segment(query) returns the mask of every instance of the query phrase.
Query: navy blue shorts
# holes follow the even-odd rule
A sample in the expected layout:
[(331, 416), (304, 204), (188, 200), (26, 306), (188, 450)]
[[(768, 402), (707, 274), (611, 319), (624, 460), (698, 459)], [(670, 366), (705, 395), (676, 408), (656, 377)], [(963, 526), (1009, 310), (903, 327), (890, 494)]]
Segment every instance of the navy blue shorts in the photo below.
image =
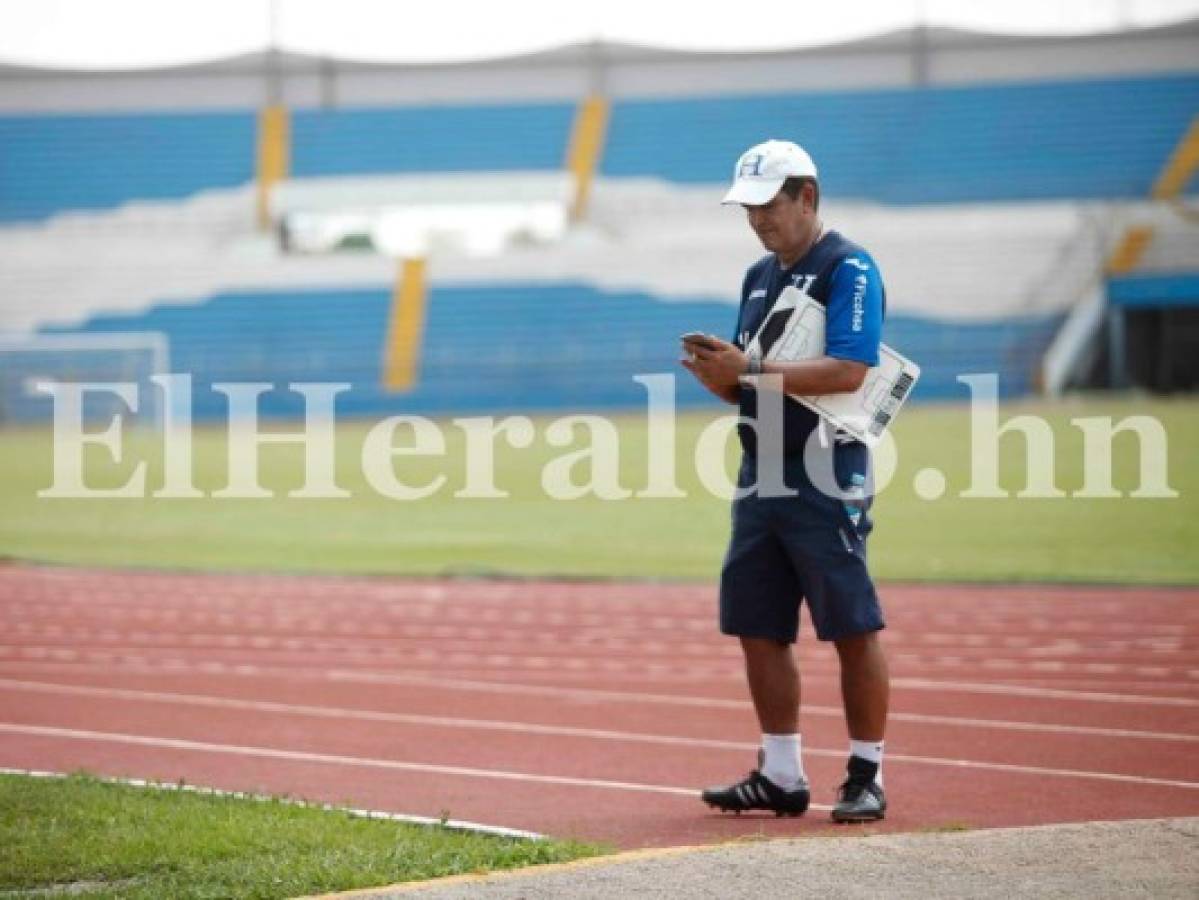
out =
[[(797, 477), (790, 459), (785, 473), (788, 486), (800, 492), (798, 496), (760, 497), (755, 493), (733, 500), (732, 534), (722, 569), (720, 587), (720, 628), (723, 633), (743, 637), (769, 638), (790, 644), (797, 639), (800, 607), (805, 600), (819, 640), (831, 641), (880, 630), (885, 626), (877, 594), (867, 568), (866, 538), (872, 528), (868, 500), (851, 502), (819, 492), (806, 477)], [(752, 484), (755, 478), (753, 459), (748, 457), (742, 462), (739, 485)], [(846, 487), (855, 473), (838, 471), (837, 480)]]

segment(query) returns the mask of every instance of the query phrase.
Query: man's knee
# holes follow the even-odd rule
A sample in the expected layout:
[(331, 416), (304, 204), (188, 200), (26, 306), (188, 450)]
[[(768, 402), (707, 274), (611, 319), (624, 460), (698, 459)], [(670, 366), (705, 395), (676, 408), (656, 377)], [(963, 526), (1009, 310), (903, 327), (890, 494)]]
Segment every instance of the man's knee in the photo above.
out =
[(749, 637), (739, 637), (740, 642), (744, 655), (748, 658), (774, 657), (789, 652), (791, 643), (771, 638)]
[(834, 640), (834, 645), (843, 664), (856, 662), (876, 653), (881, 653), (881, 643), (878, 631), (873, 631)]

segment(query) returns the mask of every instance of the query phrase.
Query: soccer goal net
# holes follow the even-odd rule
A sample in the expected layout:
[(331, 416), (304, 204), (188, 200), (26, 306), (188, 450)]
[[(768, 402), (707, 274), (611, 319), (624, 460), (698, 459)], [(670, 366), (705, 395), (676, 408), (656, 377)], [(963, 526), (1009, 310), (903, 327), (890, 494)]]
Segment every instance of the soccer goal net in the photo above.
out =
[(163, 413), (161, 391), (149, 380), (152, 375), (169, 373), (169, 349), (166, 335), (156, 332), (128, 332), (124, 333), (44, 335), (0, 335), (0, 426), (43, 424), (50, 423), (53, 417), (53, 395), (38, 386), (51, 382), (69, 383), (136, 384), (137, 409), (130, 408), (117, 394), (107, 390), (88, 391), (83, 395), (82, 410), (85, 422), (104, 423), (119, 415), (127, 423), (155, 427), (161, 423)]

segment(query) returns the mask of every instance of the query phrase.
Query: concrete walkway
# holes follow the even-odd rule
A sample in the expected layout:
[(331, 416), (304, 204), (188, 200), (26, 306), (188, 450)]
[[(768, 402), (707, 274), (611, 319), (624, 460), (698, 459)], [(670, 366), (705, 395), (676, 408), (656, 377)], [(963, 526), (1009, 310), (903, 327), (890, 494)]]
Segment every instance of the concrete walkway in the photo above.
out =
[(1027, 897), (1146, 898), (1199, 898), (1199, 817), (1045, 826), (963, 832), (865, 835), (768, 841), (633, 852), (604, 858), (483, 876), (467, 876), (330, 896), (382, 898), (412, 897), (427, 900), (582, 898), (727, 898), (800, 897), (934, 900), (965, 897), (1004, 900)]

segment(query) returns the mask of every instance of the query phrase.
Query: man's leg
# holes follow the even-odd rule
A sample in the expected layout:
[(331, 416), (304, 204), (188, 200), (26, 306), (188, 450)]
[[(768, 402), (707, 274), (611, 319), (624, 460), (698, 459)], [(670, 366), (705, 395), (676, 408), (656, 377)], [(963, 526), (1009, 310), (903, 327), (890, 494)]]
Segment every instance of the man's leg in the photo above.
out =
[(877, 631), (835, 641), (835, 645), (840, 659), (842, 695), (849, 735), (852, 740), (882, 742), (884, 738), (889, 700), (889, 675), (886, 657)]
[(762, 754), (759, 767), (737, 784), (706, 789), (701, 798), (710, 805), (722, 810), (739, 812), (750, 809), (772, 810), (779, 815), (802, 815), (808, 808), (810, 793), (801, 758), (801, 740), (798, 731), (798, 714), (800, 691), (799, 673), (790, 643), (773, 639), (741, 637), (748, 683), (762, 731)]
[(747, 679), (762, 733), (778, 735), (797, 733), (800, 698), (800, 677), (791, 645), (771, 639), (741, 637), (740, 641), (744, 653)]
[(882, 758), (889, 697), (889, 676), (886, 658), (876, 631), (835, 641), (840, 660), (842, 696), (850, 739), (850, 752), (847, 768), (848, 779), (842, 785), (838, 801), (832, 812), (833, 820), (839, 822), (865, 822), (883, 819), (886, 809), (886, 801), (882, 787)]
[(809, 806), (810, 790), (803, 770), (801, 739), (797, 729), (800, 692), (799, 674), (791, 646), (797, 634), (799, 605), (803, 596), (792, 565), (772, 529), (771, 518), (763, 502), (751, 494), (734, 501), (732, 535), (721, 574), (720, 607), (721, 632), (739, 637), (745, 660), (747, 681), (762, 730), (762, 752), (758, 768), (735, 784), (706, 789), (701, 796), (707, 804), (725, 811), (770, 810), (780, 815), (802, 815)]
[(741, 637), (746, 666), (747, 680), (761, 729), (763, 757), (760, 769), (763, 775), (787, 791), (806, 786), (807, 781), (802, 762), (802, 742), (798, 726), (800, 699), (800, 677), (791, 643), (770, 639)]

